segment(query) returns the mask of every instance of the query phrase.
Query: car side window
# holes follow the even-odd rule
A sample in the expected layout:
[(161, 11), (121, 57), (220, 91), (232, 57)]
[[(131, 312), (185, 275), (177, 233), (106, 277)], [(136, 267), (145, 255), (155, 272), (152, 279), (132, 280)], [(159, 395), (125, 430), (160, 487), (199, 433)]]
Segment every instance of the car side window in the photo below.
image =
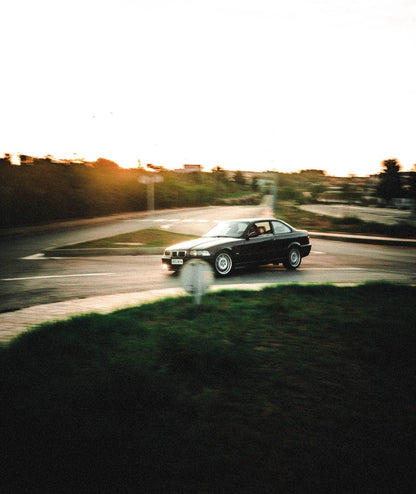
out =
[(271, 232), (270, 223), (267, 221), (264, 221), (260, 222), (256, 222), (253, 226), (252, 228), (255, 233), (255, 236), (263, 235), (272, 233)]
[(291, 230), (288, 226), (283, 223), (277, 221), (273, 221), (272, 223), (273, 229), (274, 234), (278, 234), (289, 233), (291, 232)]

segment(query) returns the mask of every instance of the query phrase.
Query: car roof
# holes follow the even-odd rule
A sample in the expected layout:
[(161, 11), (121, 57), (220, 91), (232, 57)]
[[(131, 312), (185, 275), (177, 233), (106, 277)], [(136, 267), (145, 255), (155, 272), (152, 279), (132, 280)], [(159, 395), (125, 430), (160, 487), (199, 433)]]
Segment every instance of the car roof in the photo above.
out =
[(273, 221), (277, 220), (278, 221), (282, 221), (275, 218), (261, 217), (256, 217), (252, 218), (240, 218), (229, 220), (223, 220), (226, 221), (234, 221), (236, 222), (241, 221), (250, 222), (269, 221)]

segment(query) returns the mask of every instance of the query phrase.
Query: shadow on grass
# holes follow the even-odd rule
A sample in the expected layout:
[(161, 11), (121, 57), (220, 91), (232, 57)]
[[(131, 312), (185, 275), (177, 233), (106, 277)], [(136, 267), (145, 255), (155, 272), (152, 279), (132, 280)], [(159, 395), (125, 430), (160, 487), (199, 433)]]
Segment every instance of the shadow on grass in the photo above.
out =
[(400, 484), (400, 492), (409, 492), (414, 485), (415, 435), (415, 287), (371, 283), (360, 287), (300, 286), (269, 287), (260, 292), (221, 292), (206, 295), (200, 307), (185, 299), (171, 299), (124, 310), (105, 316), (93, 314), (42, 326), (15, 339), (0, 351), (1, 394), (0, 401), (2, 424), (0, 442), (4, 454), (2, 482), (3, 492), (80, 492), (394, 492)]

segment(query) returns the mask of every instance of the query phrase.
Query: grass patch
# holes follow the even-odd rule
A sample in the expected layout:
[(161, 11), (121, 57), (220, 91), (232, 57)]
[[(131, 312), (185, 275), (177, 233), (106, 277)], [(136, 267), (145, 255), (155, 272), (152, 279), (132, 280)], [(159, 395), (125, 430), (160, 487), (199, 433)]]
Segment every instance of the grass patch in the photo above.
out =
[(2, 487), (11, 492), (32, 491), (109, 492), (395, 492), (410, 492), (414, 486), (416, 385), (415, 287), (384, 284), (371, 284), (356, 287), (312, 286), (293, 285), (267, 288), (260, 292), (227, 291), (205, 295), (201, 306), (194, 305), (191, 298), (169, 299), (104, 315), (87, 315), (41, 326), (0, 347), (0, 409), (2, 421), (0, 446), (4, 451)]
[(177, 233), (172, 232), (156, 228), (149, 228), (114, 236), (76, 244), (69, 246), (65, 246), (65, 249), (72, 248), (78, 249), (87, 248), (116, 248), (136, 246), (145, 247), (163, 247), (195, 238), (195, 236)]

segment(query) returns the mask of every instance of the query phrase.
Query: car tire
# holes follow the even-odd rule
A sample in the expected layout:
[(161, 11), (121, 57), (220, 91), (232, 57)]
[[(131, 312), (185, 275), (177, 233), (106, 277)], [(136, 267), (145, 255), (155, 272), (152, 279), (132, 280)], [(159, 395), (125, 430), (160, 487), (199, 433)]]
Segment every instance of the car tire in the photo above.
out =
[(214, 263), (214, 268), (216, 275), (221, 276), (226, 276), (232, 271), (233, 267), (233, 261), (232, 257), (230, 253), (226, 251), (221, 251), (216, 255)]
[(299, 249), (299, 248), (294, 246), (289, 249), (288, 255), (284, 262), (285, 269), (292, 270), (296, 269), (300, 266), (301, 262), (301, 255)]

